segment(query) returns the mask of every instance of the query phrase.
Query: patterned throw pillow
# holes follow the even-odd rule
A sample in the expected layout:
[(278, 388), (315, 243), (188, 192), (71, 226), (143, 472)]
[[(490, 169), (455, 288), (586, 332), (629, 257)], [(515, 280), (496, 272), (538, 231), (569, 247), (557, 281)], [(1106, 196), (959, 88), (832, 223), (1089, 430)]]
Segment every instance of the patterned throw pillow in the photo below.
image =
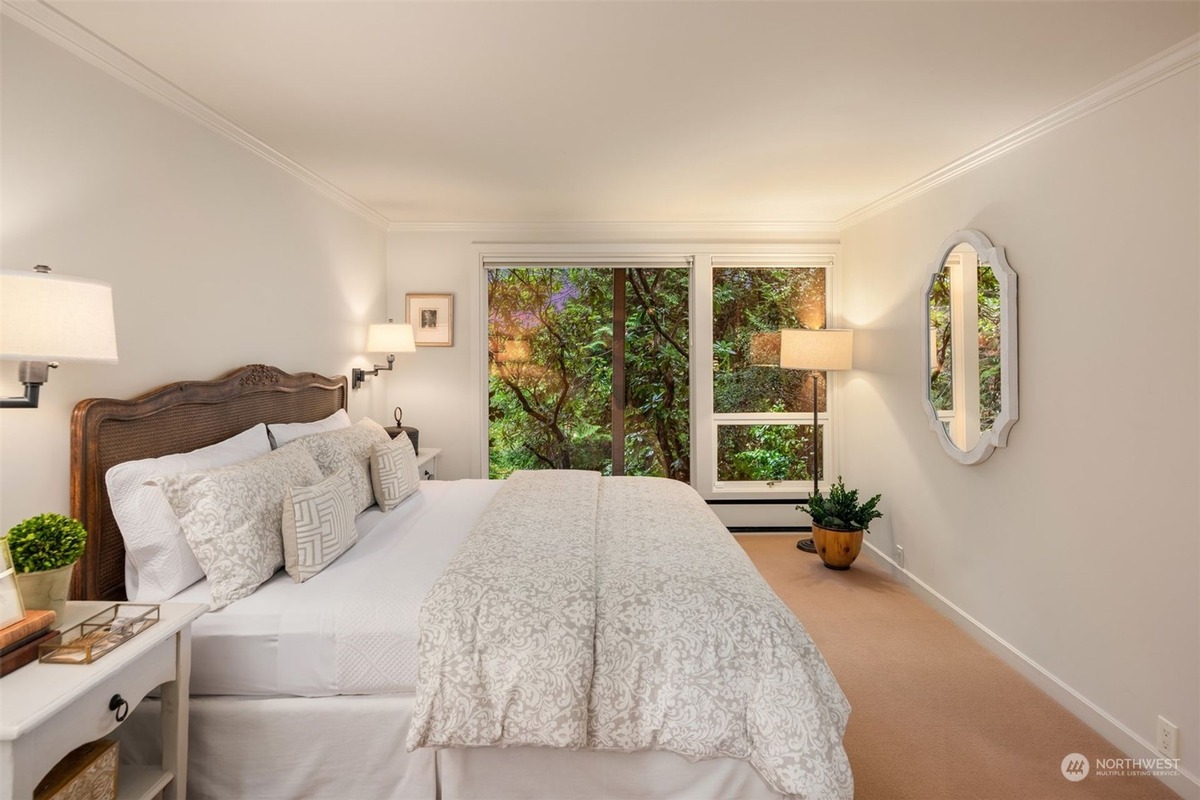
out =
[(285, 568), (295, 582), (300, 583), (320, 572), (357, 542), (352, 482), (344, 473), (337, 473), (313, 485), (288, 489), (283, 505), (282, 531)]
[(370, 462), (372, 483), (376, 502), (382, 511), (389, 511), (409, 496), (416, 492), (419, 487), (419, 469), (411, 441), (407, 435), (402, 435), (391, 441), (374, 445)]
[(343, 471), (353, 485), (354, 510), (356, 514), (367, 508), (375, 502), (370, 473), (370, 457), (374, 444), (390, 442), (390, 437), (382, 426), (372, 420), (364, 418), (351, 427), (304, 436), (297, 439), (281, 448), (296, 447), (307, 450), (319, 467), (324, 478)]
[(283, 448), (265, 455), (231, 466), (171, 475), (154, 479), (178, 517), (186, 538), (209, 581), (214, 611), (251, 594), (284, 564), (281, 523), (284, 497), (290, 487), (311, 485), (323, 479), (320, 470), (308, 452), (299, 448)]

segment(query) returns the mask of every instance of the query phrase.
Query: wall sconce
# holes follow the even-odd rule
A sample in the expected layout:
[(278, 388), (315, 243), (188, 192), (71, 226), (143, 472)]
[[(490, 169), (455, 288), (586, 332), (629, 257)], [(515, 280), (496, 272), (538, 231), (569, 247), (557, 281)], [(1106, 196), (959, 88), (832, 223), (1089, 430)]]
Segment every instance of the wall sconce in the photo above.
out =
[(387, 366), (375, 365), (372, 371), (357, 368), (352, 368), (352, 389), (358, 389), (368, 376), (376, 376), (381, 371), (392, 371), (396, 352), (415, 352), (416, 348), (412, 325), (395, 323), (390, 320), (385, 324), (373, 324), (369, 326), (366, 351), (370, 353), (387, 353)]
[(47, 381), (50, 369), (59, 367), (58, 360), (116, 364), (117, 355), (111, 286), (107, 283), (67, 276), (51, 275), (49, 266), (39, 265), (32, 271), (0, 270), (0, 359), (19, 361), (19, 379), (25, 386), (24, 396), (0, 398), (0, 408), (37, 408), (41, 385)]

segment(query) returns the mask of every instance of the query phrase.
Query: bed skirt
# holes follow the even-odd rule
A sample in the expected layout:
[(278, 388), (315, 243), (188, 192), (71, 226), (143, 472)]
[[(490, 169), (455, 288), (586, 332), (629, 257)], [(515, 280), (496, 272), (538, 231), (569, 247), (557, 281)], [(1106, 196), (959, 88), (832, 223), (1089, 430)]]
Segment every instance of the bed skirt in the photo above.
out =
[[(782, 800), (746, 761), (724, 758), (692, 763), (673, 753), (656, 751), (627, 754), (525, 747), (404, 750), (414, 704), (412, 694), (312, 698), (278, 697), (193, 697), (190, 703), (188, 796), (194, 800), (313, 798), (376, 800), (536, 800), (627, 800)], [(158, 763), (158, 701), (148, 697), (118, 730), (123, 762)]]

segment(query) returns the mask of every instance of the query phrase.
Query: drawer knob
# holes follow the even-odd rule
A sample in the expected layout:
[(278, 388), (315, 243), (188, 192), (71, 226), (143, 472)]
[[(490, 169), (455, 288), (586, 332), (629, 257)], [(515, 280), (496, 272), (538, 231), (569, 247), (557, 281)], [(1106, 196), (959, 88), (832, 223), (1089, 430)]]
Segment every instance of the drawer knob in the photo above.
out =
[(123, 722), (128, 715), (129, 709), (129, 704), (118, 693), (111, 698), (109, 705), (109, 709), (115, 711), (115, 718), (118, 723)]

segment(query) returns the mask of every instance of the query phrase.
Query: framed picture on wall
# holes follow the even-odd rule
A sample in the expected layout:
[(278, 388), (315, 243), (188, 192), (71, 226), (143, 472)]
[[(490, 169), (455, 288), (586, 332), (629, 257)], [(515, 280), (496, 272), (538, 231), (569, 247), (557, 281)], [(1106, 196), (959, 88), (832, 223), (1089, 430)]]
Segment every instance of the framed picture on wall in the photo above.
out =
[(453, 294), (406, 294), (406, 322), (413, 326), (415, 345), (420, 346), (443, 346), (448, 347), (453, 345)]

